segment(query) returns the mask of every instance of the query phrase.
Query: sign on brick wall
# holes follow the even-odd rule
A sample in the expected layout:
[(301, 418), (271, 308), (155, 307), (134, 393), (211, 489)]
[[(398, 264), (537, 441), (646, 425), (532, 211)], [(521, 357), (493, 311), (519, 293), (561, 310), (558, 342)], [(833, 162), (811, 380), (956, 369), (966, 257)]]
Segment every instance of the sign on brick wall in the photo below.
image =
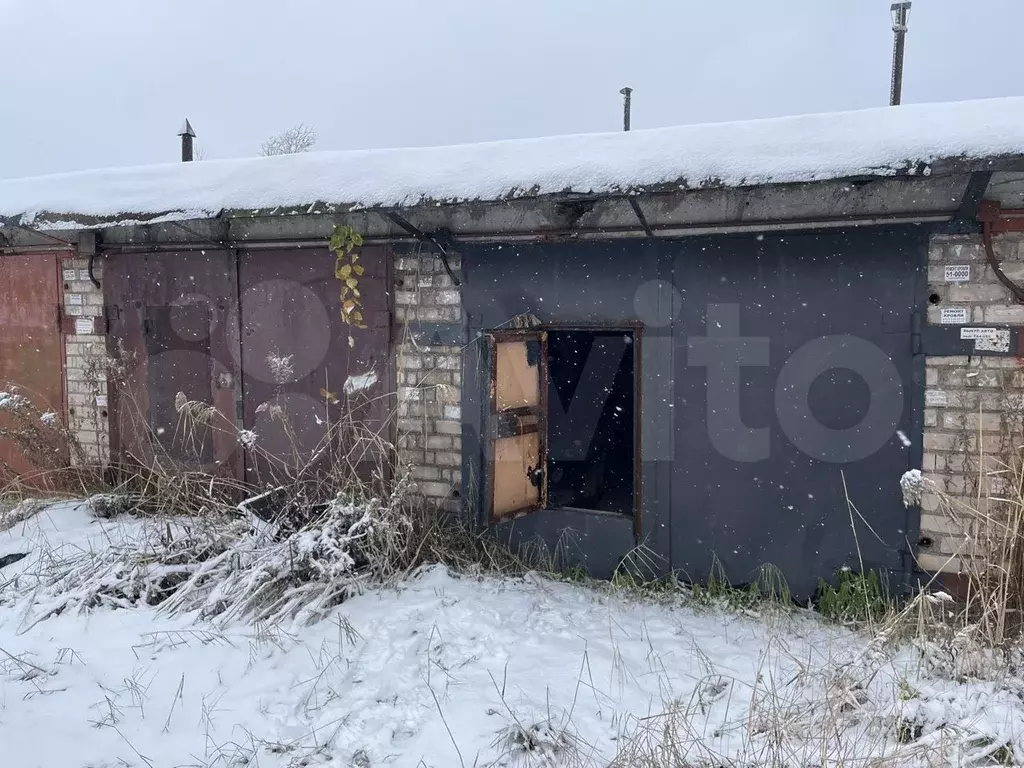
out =
[(945, 324), (966, 324), (968, 321), (968, 309), (965, 307), (946, 307), (941, 309), (940, 316), (940, 323)]
[(956, 265), (947, 265), (944, 269), (944, 277), (946, 282), (968, 282), (971, 278), (971, 272), (970, 265), (966, 264), (960, 264)]

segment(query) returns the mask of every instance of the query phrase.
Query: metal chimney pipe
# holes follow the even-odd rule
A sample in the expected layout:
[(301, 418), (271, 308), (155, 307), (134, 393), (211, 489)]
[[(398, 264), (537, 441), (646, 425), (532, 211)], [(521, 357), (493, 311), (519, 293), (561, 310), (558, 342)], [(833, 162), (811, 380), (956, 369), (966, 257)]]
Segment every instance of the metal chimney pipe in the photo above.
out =
[(196, 135), (187, 118), (186, 118), (178, 134), (181, 138), (181, 156), (182, 162), (190, 162), (194, 160), (193, 145), (193, 141)]
[(624, 95), (623, 116), (623, 130), (627, 132), (630, 131), (631, 125), (631, 94), (633, 89), (629, 87), (625, 87), (620, 90), (620, 94)]
[(891, 10), (894, 38), (894, 44), (890, 100), (890, 105), (895, 106), (901, 104), (905, 48), (905, 42), (909, 13), (912, 4), (908, 1), (892, 3)]

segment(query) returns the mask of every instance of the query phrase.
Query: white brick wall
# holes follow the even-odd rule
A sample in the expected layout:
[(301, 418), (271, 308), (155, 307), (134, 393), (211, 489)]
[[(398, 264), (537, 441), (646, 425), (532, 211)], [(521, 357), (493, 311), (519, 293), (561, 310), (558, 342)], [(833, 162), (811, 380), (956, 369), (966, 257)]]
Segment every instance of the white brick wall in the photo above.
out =
[[(1024, 437), (1024, 370), (1017, 358), (982, 356), (928, 357), (926, 363), (923, 471), (952, 502), (944, 507), (937, 493), (926, 493), (922, 501), (921, 534), (933, 541), (930, 547), (920, 549), (918, 561), (925, 570), (955, 572), (975, 569), (969, 561), (987, 556), (984, 544), (989, 526), (977, 512), (997, 515), (998, 510), (990, 510), (984, 496), (1005, 491), (1005, 474), (1001, 470), (1008, 451)], [(991, 323), (995, 325), (1024, 325), (1024, 305), (1014, 303), (1009, 290), (1000, 284), (988, 264), (980, 235), (934, 236), (929, 251), (929, 293), (939, 300), (928, 308), (928, 322), (939, 323), (943, 307), (965, 307), (971, 323)], [(997, 236), (993, 245), (1007, 275), (1018, 281), (1024, 280), (1024, 235)], [(970, 265), (970, 281), (963, 283), (946, 282), (945, 267), (954, 265)]]
[[(106, 339), (103, 335), (74, 333), (74, 327), (65, 337), (65, 366), (68, 403), (68, 424), (90, 460), (105, 464), (109, 459), (110, 444), (108, 411), (105, 400), (108, 394), (104, 362), (106, 358)], [(98, 318), (104, 315), (102, 290), (87, 279), (88, 258), (64, 259), (62, 266), (64, 281), (62, 304), (65, 316), (75, 318)], [(102, 280), (102, 265), (98, 259), (94, 267), (94, 275), (98, 280)], [(73, 303), (73, 297), (80, 297), (80, 303)], [(75, 279), (69, 279), (74, 269)]]
[[(459, 506), (458, 494), (461, 484), (461, 427), (462, 349), (458, 347), (420, 345), (411, 340), (407, 326), (420, 323), (441, 324), (461, 324), (461, 295), (434, 252), (403, 256), (396, 259), (394, 273), (397, 329), (396, 358), (398, 405), (398, 453), (400, 462), (410, 467), (421, 493), (451, 510)], [(448, 256), (449, 266), (457, 273), (460, 267), (458, 256)]]

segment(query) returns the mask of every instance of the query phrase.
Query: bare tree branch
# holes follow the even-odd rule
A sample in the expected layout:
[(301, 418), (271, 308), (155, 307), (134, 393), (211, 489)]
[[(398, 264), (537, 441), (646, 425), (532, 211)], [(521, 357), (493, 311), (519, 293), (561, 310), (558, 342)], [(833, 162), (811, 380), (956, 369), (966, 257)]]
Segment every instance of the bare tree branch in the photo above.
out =
[(268, 156), (297, 153), (309, 151), (316, 143), (318, 136), (314, 129), (304, 124), (300, 123), (267, 140), (261, 147), (261, 156)]

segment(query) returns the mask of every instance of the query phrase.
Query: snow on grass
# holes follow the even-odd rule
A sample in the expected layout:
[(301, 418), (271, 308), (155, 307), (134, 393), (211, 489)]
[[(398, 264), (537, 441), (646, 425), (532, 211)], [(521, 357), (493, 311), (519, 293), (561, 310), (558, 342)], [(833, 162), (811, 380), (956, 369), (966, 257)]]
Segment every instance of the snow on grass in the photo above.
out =
[(147, 527), (140, 521), (120, 517), (116, 522), (97, 520), (85, 502), (69, 501), (48, 505), (29, 499), (6, 512), (0, 512), (0, 557), (11, 554), (27, 553), (27, 557), (18, 562), (17, 567), (9, 566), (0, 572), (0, 584), (9, 589), (0, 592), (0, 602), (10, 595), (13, 585), (9, 583), (17, 578), (20, 588), (37, 583), (40, 575), (46, 573), (53, 564), (86, 554), (137, 546)]
[(15, 414), (22, 413), (30, 407), (30, 403), (24, 395), (19, 394), (15, 389), (8, 391), (0, 390), (0, 410), (4, 410)]
[[(505, 578), (459, 576), (435, 566), (394, 585), (368, 590), (337, 607), (325, 620), (290, 633), (274, 626), (236, 622), (217, 627), (192, 615), (173, 616), (146, 606), (63, 613), (35, 623), (24, 622), (26, 597), (0, 603), (0, 735), (5, 765), (63, 768), (111, 766), (471, 766), (669, 766), (735, 763), (747, 765), (866, 765), (868, 755), (891, 765), (912, 765), (937, 758), (977, 765), (1024, 757), (1024, 685), (1012, 678), (955, 680), (933, 675), (911, 650), (886, 651), (861, 634), (823, 625), (810, 614), (769, 611), (755, 618), (696, 606), (677, 597), (656, 602), (625, 591), (554, 581), (543, 577)], [(95, 519), (80, 503), (53, 506), (0, 534), (0, 555), (29, 550), (29, 557), (13, 566), (20, 580), (46, 567), (48, 548), (96, 549), (150, 536), (146, 522), (129, 518)], [(7, 568), (0, 570), (0, 601), (13, 590)]]

